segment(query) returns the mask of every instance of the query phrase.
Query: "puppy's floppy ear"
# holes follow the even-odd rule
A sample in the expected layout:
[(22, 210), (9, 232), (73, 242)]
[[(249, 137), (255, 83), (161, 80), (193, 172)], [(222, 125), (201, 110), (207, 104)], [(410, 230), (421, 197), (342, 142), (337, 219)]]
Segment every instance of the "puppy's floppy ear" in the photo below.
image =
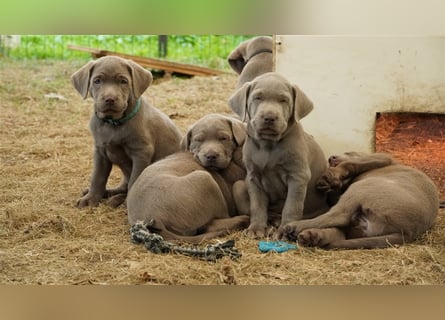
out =
[(88, 95), (89, 90), (90, 80), (95, 61), (90, 61), (74, 73), (71, 76), (71, 81), (74, 87), (80, 94), (83, 98), (84, 99), (86, 99)]
[(152, 82), (153, 78), (151, 72), (145, 69), (138, 64), (130, 60), (128, 60), (128, 64), (130, 69), (130, 71), (132, 78), (133, 92), (136, 98), (139, 98), (143, 93), (150, 85)]
[(180, 145), (180, 149), (184, 151), (190, 151), (190, 145), (191, 141), (192, 131), (193, 128), (191, 127), (186, 133), (181, 140)]
[(292, 88), (294, 99), (294, 112), (295, 120), (297, 121), (303, 118), (310, 113), (313, 109), (313, 104), (311, 100), (295, 85)]
[(244, 123), (236, 119), (233, 119), (228, 117), (229, 122), (231, 126), (233, 136), (236, 143), (239, 146), (243, 145), (247, 135), (247, 125)]
[(234, 112), (240, 116), (242, 122), (243, 121), (244, 122), (246, 115), (248, 107), (247, 104), (252, 82), (246, 82), (237, 90), (235, 92), (229, 99), (229, 105)]
[(228, 58), (228, 62), (231, 67), (237, 74), (241, 74), (242, 71), (246, 63), (245, 58), (247, 46), (247, 42), (243, 42), (229, 54)]

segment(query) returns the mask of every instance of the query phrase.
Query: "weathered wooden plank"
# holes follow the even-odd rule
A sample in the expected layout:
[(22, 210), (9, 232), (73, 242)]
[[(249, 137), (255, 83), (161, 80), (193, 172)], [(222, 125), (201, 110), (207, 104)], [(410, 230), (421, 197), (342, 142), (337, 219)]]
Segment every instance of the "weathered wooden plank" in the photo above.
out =
[(209, 76), (222, 74), (227, 72), (220, 70), (213, 69), (194, 65), (175, 62), (152, 58), (143, 57), (116, 52), (80, 46), (72, 45), (68, 45), (68, 49), (73, 50), (87, 52), (91, 54), (95, 58), (109, 55), (116, 56), (132, 60), (137, 63), (144, 67), (159, 70), (163, 70), (170, 73), (177, 73), (195, 76)]

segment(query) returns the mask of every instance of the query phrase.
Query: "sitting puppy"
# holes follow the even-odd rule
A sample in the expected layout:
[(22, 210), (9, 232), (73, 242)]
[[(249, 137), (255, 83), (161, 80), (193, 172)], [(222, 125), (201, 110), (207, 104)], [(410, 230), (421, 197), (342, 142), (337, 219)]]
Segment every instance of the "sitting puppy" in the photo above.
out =
[(312, 136), (305, 133), (299, 121), (313, 109), (312, 103), (298, 87), (292, 85), (282, 76), (277, 73), (272, 72), (264, 74), (245, 84), (230, 98), (229, 103), (233, 111), (248, 122), (247, 136), (243, 151), (243, 157), (247, 172), (245, 183), (239, 182), (236, 186), (237, 192), (242, 193), (242, 189), (246, 190), (245, 195), (250, 201), (250, 209), (244, 208), (240, 211), (249, 210), (251, 219), (247, 234), (252, 237), (265, 237), (268, 219), (268, 211), (279, 212), (281, 219), (278, 230), (274, 234), (274, 238), (283, 238), (283, 227), (288, 223), (323, 213), (328, 209), (325, 195), (315, 189), (316, 182), (327, 169), (327, 162), (323, 152)]
[(293, 240), (298, 239), (299, 244), (327, 248), (343, 248), (348, 249), (371, 248), (382, 248), (413, 241), (423, 233), (433, 226), (438, 212), (439, 200), (437, 188), (431, 180), (423, 173), (416, 169), (396, 163), (388, 154), (374, 154), (347, 153), (342, 156), (334, 156), (329, 159), (331, 166), (318, 182), (318, 188), (328, 192), (340, 190), (341, 195), (337, 204), (326, 213), (313, 219), (289, 223), (285, 228), (287, 237)]
[(238, 47), (233, 50), (228, 57), (229, 64), (236, 73), (240, 75), (237, 84), (236, 88), (241, 87), (244, 83), (252, 80), (258, 76), (264, 73), (273, 71), (273, 45), (271, 37), (261, 36), (244, 41), (238, 45)]
[(245, 126), (241, 121), (221, 115), (211, 114), (202, 118), (191, 127), (181, 143), (183, 148), (188, 151), (174, 154), (147, 167), (142, 173), (129, 192), (127, 202), (129, 224), (133, 225), (138, 221), (143, 221), (148, 224), (149, 230), (156, 232), (165, 238), (187, 241), (193, 243), (198, 243), (205, 239), (226, 235), (233, 230), (248, 227), (249, 216), (237, 216), (237, 195), (232, 195), (232, 185), (237, 181), (245, 178), (245, 170), (243, 166), (241, 152), (246, 134)]
[[(132, 61), (112, 56), (107, 56), (88, 63), (71, 76), (73, 85), (85, 100), (90, 93), (94, 101), (94, 114), (90, 121), (90, 129), (94, 138), (94, 167), (90, 187), (77, 202), (77, 207), (96, 206), (103, 198), (112, 197), (109, 202), (111, 206), (116, 207), (125, 201), (127, 191), (132, 185), (141, 172), (151, 163), (179, 150), (179, 146), (182, 135), (179, 130), (167, 116), (152, 106), (141, 96), (153, 80), (151, 73)], [(124, 176), (122, 183), (116, 189), (106, 190), (106, 184), (113, 164), (118, 165), (122, 171)]]

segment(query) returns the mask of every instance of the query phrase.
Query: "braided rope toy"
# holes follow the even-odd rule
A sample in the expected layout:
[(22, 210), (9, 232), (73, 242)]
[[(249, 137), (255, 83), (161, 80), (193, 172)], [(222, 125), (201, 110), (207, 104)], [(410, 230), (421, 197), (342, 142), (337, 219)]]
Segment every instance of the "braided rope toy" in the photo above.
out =
[(130, 229), (131, 239), (133, 243), (143, 243), (149, 251), (156, 254), (165, 253), (176, 253), (199, 258), (200, 259), (213, 262), (225, 256), (230, 257), (233, 261), (241, 257), (241, 253), (235, 248), (234, 249), (235, 241), (233, 240), (229, 240), (225, 242), (213, 245), (209, 245), (204, 248), (176, 245), (170, 242), (165, 241), (161, 235), (150, 232), (147, 227), (151, 222), (145, 223), (141, 221), (137, 221)]

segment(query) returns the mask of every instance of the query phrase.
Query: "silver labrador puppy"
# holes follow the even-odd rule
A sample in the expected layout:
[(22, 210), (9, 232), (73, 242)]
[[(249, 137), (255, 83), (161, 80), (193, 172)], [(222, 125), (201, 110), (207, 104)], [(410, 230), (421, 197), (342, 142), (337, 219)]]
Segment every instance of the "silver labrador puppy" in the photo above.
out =
[(174, 239), (197, 243), (203, 240), (225, 235), (234, 230), (247, 227), (249, 220), (248, 215), (238, 216), (237, 206), (236, 202), (239, 197), (233, 193), (232, 187), (235, 182), (245, 178), (245, 171), (242, 161), (241, 153), (246, 134), (245, 124), (238, 120), (223, 115), (211, 114), (200, 119), (189, 129), (182, 142), (183, 149), (188, 151), (176, 153), (147, 167), (136, 181), (133, 187), (129, 192), (127, 202), (129, 223), (133, 226), (138, 220), (147, 223), (150, 230), (158, 233), (167, 239)]
[(326, 248), (341, 248), (348, 249), (371, 248), (382, 248), (413, 241), (423, 233), (432, 227), (438, 214), (439, 204), (438, 190), (430, 178), (423, 173), (416, 169), (396, 163), (390, 155), (381, 153), (367, 154), (353, 152), (338, 156), (333, 156), (329, 159), (331, 166), (318, 182), (318, 188), (328, 192), (340, 190), (341, 194), (337, 204), (332, 207), (328, 212), (312, 219), (289, 223), (285, 228), (287, 237), (292, 240), (298, 239), (299, 244), (306, 246), (314, 246)]
[[(77, 202), (77, 207), (96, 206), (104, 198), (110, 197), (109, 204), (114, 207), (124, 202), (128, 190), (142, 171), (151, 163), (179, 150), (182, 135), (173, 122), (163, 113), (148, 103), (142, 95), (152, 81), (151, 73), (132, 61), (112, 56), (106, 56), (90, 62), (85, 65), (73, 74), (71, 78), (73, 85), (85, 100), (89, 93), (94, 101), (94, 113), (90, 121), (90, 129), (94, 138), (94, 165), (90, 187)], [(123, 179), (120, 185), (115, 189), (106, 190), (107, 181), (113, 164), (119, 166), (123, 173)]]
[(229, 54), (228, 59), (229, 64), (232, 68), (239, 76), (236, 88), (241, 87), (244, 83), (252, 80), (262, 74), (273, 71), (273, 45), (272, 38), (267, 36), (260, 36), (242, 42)]
[[(265, 237), (268, 219), (268, 211), (279, 213), (281, 219), (278, 230), (274, 234), (274, 238), (282, 238), (285, 225), (291, 222), (320, 214), (328, 210), (325, 194), (315, 189), (316, 182), (327, 168), (327, 162), (323, 152), (312, 136), (305, 133), (299, 121), (313, 109), (313, 104), (297, 86), (291, 85), (287, 79), (277, 73), (272, 72), (264, 74), (245, 84), (235, 92), (229, 101), (230, 106), (242, 119), (246, 119), (248, 126), (248, 134), (243, 151), (243, 157), (247, 172), (245, 183), (250, 204), (249, 212), (251, 219), (247, 234), (252, 237)], [(241, 181), (235, 188), (242, 190), (244, 187)], [(244, 207), (241, 211), (248, 210)]]

